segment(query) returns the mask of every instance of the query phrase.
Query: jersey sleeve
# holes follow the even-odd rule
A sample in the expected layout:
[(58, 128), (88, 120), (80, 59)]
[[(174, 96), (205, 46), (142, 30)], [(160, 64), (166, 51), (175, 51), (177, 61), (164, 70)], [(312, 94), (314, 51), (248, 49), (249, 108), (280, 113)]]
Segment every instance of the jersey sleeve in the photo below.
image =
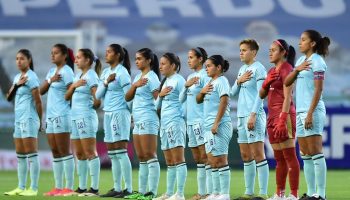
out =
[(37, 77), (38, 76), (32, 75), (28, 78), (28, 79), (26, 83), (27, 86), (32, 90), (39, 87), (39, 81)]
[[(290, 65), (286, 65), (282, 67), (280, 72), (280, 76), (282, 81), (283, 84), (286, 78), (289, 74), (290, 73), (294, 70), (293, 69)], [(269, 72), (270, 74), (271, 69)]]
[(119, 78), (120, 82), (120, 85), (123, 89), (124, 87), (129, 85), (129, 87), (131, 83), (131, 79), (129, 74), (124, 74), (126, 73), (122, 74), (118, 77), (116, 78)]
[(226, 82), (225, 79), (221, 79), (221, 81), (216, 85), (217, 89), (217, 90), (219, 97), (226, 96), (224, 95), (229, 96), (230, 92), (230, 87), (227, 80)]
[(69, 68), (68, 70), (63, 70), (65, 71), (61, 74), (63, 82), (64, 82), (65, 86), (66, 86), (70, 85), (73, 81), (74, 77), (74, 75), (73, 71)]
[(96, 87), (98, 86), (99, 81), (98, 76), (92, 73), (91, 73), (87, 80), (87, 84), (89, 88)]
[(181, 76), (178, 80), (177, 89), (179, 91), (179, 95), (185, 86), (185, 79), (182, 77)]
[(265, 80), (267, 75), (266, 69), (261, 65), (262, 66), (257, 67), (256, 74), (256, 81)]
[(157, 76), (151, 76), (153, 77), (149, 77), (148, 80), (150, 91), (153, 92), (156, 90), (158, 90), (160, 85), (160, 82)]
[(312, 59), (312, 71), (315, 72), (325, 72), (327, 67), (322, 57), (320, 56), (318, 56)]

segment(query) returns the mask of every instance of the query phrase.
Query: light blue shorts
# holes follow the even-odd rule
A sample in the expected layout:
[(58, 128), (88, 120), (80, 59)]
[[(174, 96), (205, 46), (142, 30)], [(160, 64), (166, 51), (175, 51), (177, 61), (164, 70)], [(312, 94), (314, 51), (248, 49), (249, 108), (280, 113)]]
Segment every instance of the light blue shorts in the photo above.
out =
[(13, 136), (15, 138), (37, 138), (39, 130), (40, 124), (40, 122), (39, 121), (35, 119), (29, 118), (29, 119), (19, 122), (15, 122), (15, 126)]
[(297, 137), (306, 137), (314, 135), (322, 135), (326, 118), (326, 111), (324, 110), (315, 110), (313, 114), (313, 125), (311, 129), (305, 129), (305, 121), (307, 114), (307, 112), (305, 112), (297, 113), (296, 122), (297, 122), (296, 133)]
[(46, 119), (46, 133), (48, 134), (50, 134), (55, 133), (53, 134), (60, 133), (67, 133), (71, 132), (71, 120), (70, 115), (65, 115), (67, 116), (60, 116)]
[(154, 135), (158, 135), (159, 129), (159, 121), (157, 120), (155, 121), (146, 121), (136, 122), (134, 123), (133, 134), (139, 135), (150, 134)]
[(129, 141), (130, 135), (131, 118), (130, 111), (126, 109), (125, 110), (121, 110), (114, 112), (105, 112), (104, 119), (104, 134), (105, 134), (104, 138), (104, 142), (109, 143), (113, 143), (119, 141)]
[(164, 150), (168, 150), (180, 146), (185, 147), (186, 137), (186, 126), (184, 120), (182, 120), (178, 122), (172, 122), (171, 124), (164, 126), (163, 125), (160, 129), (161, 149)]
[(92, 114), (89, 116), (80, 118), (72, 120), (72, 130), (71, 139), (81, 139), (92, 138), (96, 138), (96, 134), (98, 129), (98, 118), (96, 114)]
[(211, 127), (205, 128), (206, 143), (205, 144), (206, 153), (210, 153), (214, 156), (217, 156), (224, 155), (228, 154), (229, 144), (232, 137), (233, 130), (231, 122), (224, 122), (219, 125), (218, 130), (216, 134), (211, 133)]
[(250, 131), (248, 129), (248, 123), (250, 116), (243, 117), (239, 117), (238, 120), (237, 126), (238, 134), (238, 140), (237, 138), (238, 143), (248, 143), (263, 142), (265, 141), (266, 131), (266, 115), (264, 111), (263, 113), (257, 114), (256, 117), (256, 121), (254, 130)]
[(197, 147), (201, 145), (205, 144), (205, 135), (204, 128), (202, 123), (198, 122), (199, 123), (190, 124), (192, 125), (187, 125), (187, 134), (189, 139), (188, 146), (191, 147)]

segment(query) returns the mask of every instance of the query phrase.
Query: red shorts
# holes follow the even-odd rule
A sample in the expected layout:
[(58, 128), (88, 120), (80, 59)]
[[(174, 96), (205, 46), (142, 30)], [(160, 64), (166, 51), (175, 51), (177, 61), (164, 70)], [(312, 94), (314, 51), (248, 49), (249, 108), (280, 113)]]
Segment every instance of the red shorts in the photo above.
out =
[(296, 128), (296, 113), (290, 113), (287, 118), (287, 129), (288, 133), (287, 137), (279, 138), (275, 138), (275, 134), (273, 130), (274, 128), (274, 124), (276, 124), (277, 123), (279, 118), (277, 117), (272, 118), (268, 118), (267, 123), (267, 131), (269, 140), (271, 144), (284, 142), (285, 141), (288, 139), (293, 139), (295, 138)]

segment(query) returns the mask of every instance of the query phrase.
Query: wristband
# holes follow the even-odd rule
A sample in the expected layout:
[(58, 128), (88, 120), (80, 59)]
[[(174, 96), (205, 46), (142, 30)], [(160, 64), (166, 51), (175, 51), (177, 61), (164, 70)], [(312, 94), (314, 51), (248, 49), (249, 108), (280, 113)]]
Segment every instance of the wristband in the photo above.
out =
[(51, 83), (51, 79), (50, 77), (47, 81), (50, 86)]
[(104, 82), (105, 87), (106, 86), (108, 86), (108, 83), (106, 79)]

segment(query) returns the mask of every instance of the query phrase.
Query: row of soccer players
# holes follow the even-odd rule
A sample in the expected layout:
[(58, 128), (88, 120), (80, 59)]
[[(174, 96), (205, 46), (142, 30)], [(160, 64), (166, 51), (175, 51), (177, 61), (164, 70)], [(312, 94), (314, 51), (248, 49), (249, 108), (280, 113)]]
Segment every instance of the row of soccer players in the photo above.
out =
[[(37, 196), (39, 172), (37, 145), (38, 130), (42, 129), (42, 108), (40, 95), (48, 93), (46, 117), (46, 133), (53, 156), (53, 168), (55, 188), (43, 195), (50, 196), (97, 196), (99, 189), (100, 161), (96, 151), (96, 136), (98, 121), (96, 110), (103, 100), (105, 141), (112, 164), (113, 188), (101, 197), (116, 197), (132, 199), (159, 199), (180, 200), (184, 199), (184, 190), (187, 174), (184, 152), (186, 133), (197, 167), (198, 192), (192, 199), (207, 199), (230, 200), (230, 170), (227, 159), (229, 142), (233, 133), (229, 110), (229, 97), (238, 97), (237, 116), (238, 141), (244, 166), (245, 190), (244, 195), (236, 199), (267, 199), (269, 168), (264, 151), (264, 140), (266, 127), (276, 161), (276, 194), (269, 199), (298, 199), (299, 167), (295, 149), (295, 132), (298, 137), (308, 190), (300, 199), (325, 199), (326, 165), (322, 150), (322, 141), (323, 123), (325, 116), (325, 107), (322, 97), (324, 75), (327, 68), (323, 58), (328, 52), (329, 39), (312, 30), (307, 30), (302, 33), (299, 44), (299, 49), (304, 55), (298, 59), (294, 68), (295, 50), (285, 40), (279, 39), (272, 42), (269, 52), (270, 62), (276, 65), (267, 72), (263, 65), (255, 59), (259, 49), (257, 42), (251, 38), (240, 42), (240, 57), (243, 65), (239, 70), (237, 78), (232, 88), (224, 74), (229, 68), (229, 63), (220, 55), (207, 56), (206, 52), (201, 46), (188, 51), (188, 66), (194, 71), (186, 80), (178, 73), (181, 67), (179, 58), (174, 53), (165, 53), (160, 59), (148, 48), (140, 49), (136, 54), (135, 64), (140, 71), (132, 82), (130, 75), (130, 62), (127, 50), (117, 44), (112, 44), (106, 49), (105, 60), (109, 66), (102, 71), (101, 62), (90, 49), (80, 49), (75, 56), (71, 50), (62, 44), (54, 45), (50, 56), (55, 66), (49, 70), (45, 80), (41, 85), (33, 69), (33, 59), (29, 50), (23, 48), (17, 53), (16, 62), (20, 73), (16, 75), (6, 98), (10, 101), (15, 98), (15, 122), (14, 139), (18, 160), (18, 188), (4, 194), (10, 195)], [(131, 122), (131, 112), (134, 120), (133, 135), (133, 142), (139, 161), (139, 185), (138, 192), (133, 192), (132, 183), (132, 170), (127, 151)], [(157, 197), (160, 169), (156, 154), (158, 133), (160, 134), (161, 144), (167, 167), (167, 188), (165, 193)], [(78, 190), (73, 190), (75, 162), (70, 149), (70, 142), (74, 144), (79, 182)], [(25, 189), (28, 159), (31, 182), (29, 189)], [(254, 183), (257, 171), (260, 191), (254, 196)], [(288, 173), (291, 192), (287, 198), (284, 193)], [(292, 99), (292, 88), (296, 78), (296, 109)], [(269, 114), (267, 118), (263, 108), (263, 100), (267, 97)], [(73, 69), (74, 63), (81, 71), (74, 76)], [(91, 188), (87, 187), (88, 170), (91, 177)], [(125, 182), (125, 190), (121, 185), (122, 177)], [(160, 72), (165, 78), (160, 82)], [(63, 187), (63, 175), (67, 184)], [(184, 105), (186, 112), (181, 112)]]

